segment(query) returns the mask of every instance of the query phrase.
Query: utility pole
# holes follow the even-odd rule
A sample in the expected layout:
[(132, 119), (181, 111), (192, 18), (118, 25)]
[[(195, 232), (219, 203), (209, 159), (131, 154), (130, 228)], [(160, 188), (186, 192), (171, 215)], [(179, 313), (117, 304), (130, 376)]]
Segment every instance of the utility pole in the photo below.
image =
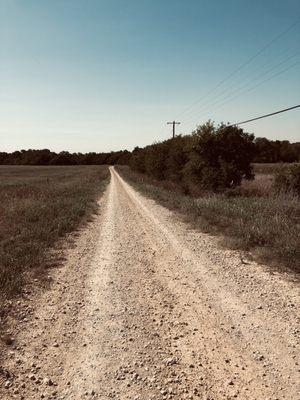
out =
[(182, 122), (171, 121), (173, 122), (167, 122), (167, 124), (172, 124), (173, 126), (173, 139), (175, 136), (175, 126), (181, 123)]

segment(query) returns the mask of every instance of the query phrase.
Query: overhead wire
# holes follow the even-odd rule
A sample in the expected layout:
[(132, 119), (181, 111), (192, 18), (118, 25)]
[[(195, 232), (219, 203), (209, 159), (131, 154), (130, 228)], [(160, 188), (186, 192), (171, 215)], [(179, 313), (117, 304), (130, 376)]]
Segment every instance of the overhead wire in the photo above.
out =
[(297, 20), (292, 23), (289, 27), (279, 34), (277, 35), (259, 50), (247, 60), (235, 69), (227, 76), (223, 79), (216, 85), (210, 90), (204, 94), (205, 95), (198, 99), (189, 106), (184, 109), (176, 118), (177, 119), (184, 115), (187, 111), (195, 106), (212, 94), (212, 93), (235, 75), (246, 66), (248, 65), (267, 49), (272, 46), (273, 42), (274, 43), (290, 31), (300, 22), (300, 18), (297, 19)]
[(289, 70), (297, 65), (299, 65), (300, 63), (300, 61), (296, 62), (298, 63), (294, 63), (294, 64), (289, 66), (283, 70), (280, 71), (274, 74), (261, 82), (260, 82), (252, 87), (247, 89), (246, 91), (235, 96), (224, 103), (221, 104), (216, 107), (218, 108), (222, 107), (227, 103), (232, 101), (244, 94), (248, 93), (253, 90), (265, 83), (271, 80)]
[[(209, 111), (215, 106), (218, 108), (220, 104), (226, 103), (227, 99), (229, 99), (237, 93), (243, 94), (248, 92), (246, 88), (252, 87), (252, 83), (269, 74), (289, 61), (300, 54), (300, 52), (297, 52), (287, 58), (269, 69), (252, 78), (252, 82), (248, 82), (248, 83), (228, 92), (228, 90), (222, 91), (213, 103), (206, 103), (201, 110), (201, 113)], [(260, 81), (254, 85), (255, 88), (259, 86), (269, 80), (286, 71), (299, 63), (299, 60), (297, 62), (289, 66), (285, 69), (277, 72)], [(189, 118), (187, 122), (190, 122), (194, 117), (195, 119), (196, 113), (190, 118)], [(226, 94), (225, 97), (217, 98), (224, 94)], [(197, 115), (201, 114), (198, 110)], [(235, 98), (238, 96), (234, 97)]]
[(300, 104), (298, 105), (297, 105), (287, 108), (274, 112), (262, 115), (263, 116), (256, 117), (243, 121), (228, 125), (226, 125), (227, 127), (240, 125), (255, 121), (256, 120), (264, 119), (265, 118), (275, 115), (279, 114), (296, 109), (296, 108), (300, 108)]
[[(246, 83), (246, 84), (232, 90), (230, 89), (226, 89), (224, 90), (216, 96), (213, 102), (214, 103), (207, 102), (198, 110), (197, 111), (197, 115), (201, 110), (201, 112), (205, 112), (208, 108), (210, 110), (213, 106), (221, 102), (222, 102), (236, 93), (246, 88), (250, 85), (253, 84), (253, 81), (256, 81), (268, 74), (289, 61), (300, 54), (300, 52), (298, 51), (287, 58), (286, 58), (277, 64), (272, 66), (272, 67), (265, 71), (259, 74), (252, 78), (248, 77), (246, 79), (248, 82), (251, 78), (251, 82)], [(187, 120), (190, 121), (192, 117), (193, 119), (196, 115), (194, 114)]]

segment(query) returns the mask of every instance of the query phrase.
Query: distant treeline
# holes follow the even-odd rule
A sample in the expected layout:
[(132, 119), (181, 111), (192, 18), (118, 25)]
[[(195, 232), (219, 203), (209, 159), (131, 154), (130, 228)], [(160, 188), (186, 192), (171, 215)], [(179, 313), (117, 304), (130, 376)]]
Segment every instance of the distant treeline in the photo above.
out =
[[(131, 164), (133, 167), (137, 161), (137, 155), (148, 154), (157, 152), (165, 155), (168, 148), (172, 154), (176, 152), (176, 158), (184, 162), (192, 157), (191, 144), (200, 132), (204, 131), (212, 133), (220, 138), (214, 142), (209, 143), (205, 151), (212, 153), (212, 158), (219, 158), (220, 147), (228, 145), (224, 137), (224, 125), (220, 125), (218, 129), (210, 122), (199, 127), (190, 135), (180, 136), (163, 142), (148, 146), (142, 149), (137, 147), (131, 152), (126, 150), (107, 153), (98, 153), (94, 152), (86, 153), (71, 153), (64, 151), (57, 153), (51, 151), (47, 149), (39, 150), (23, 150), (10, 153), (0, 152), (0, 164), (17, 165), (89, 165), (106, 164), (110, 165), (117, 164)], [(283, 141), (274, 141), (263, 138), (256, 138), (252, 135), (248, 135), (248, 140), (251, 136), (251, 162), (264, 163), (291, 162), (300, 161), (300, 142), (296, 143), (291, 143), (287, 140)], [(246, 135), (242, 129), (235, 127), (231, 128), (227, 127), (225, 132), (239, 132), (243, 135)], [(238, 148), (234, 149), (235, 143), (229, 143), (233, 148), (232, 150), (238, 152)], [(146, 166), (136, 168), (146, 170)], [(178, 174), (178, 168), (173, 174)], [(145, 160), (147, 166), (150, 161)], [(163, 167), (159, 164), (158, 169)], [(165, 165), (163, 169), (165, 172)]]
[(275, 141), (269, 140), (265, 138), (256, 138), (254, 142), (255, 144), (255, 156), (253, 161), (259, 163), (267, 163), (290, 162), (296, 162), (300, 161), (300, 142), (295, 143), (291, 143), (287, 140), (281, 141), (277, 140)]
[(47, 149), (41, 150), (27, 150), (15, 151), (11, 153), (0, 152), (0, 165), (98, 165), (105, 164), (109, 165), (120, 164), (128, 164), (131, 157), (131, 152), (127, 151), (128, 150), (106, 153), (99, 153), (93, 152), (82, 154), (84, 153), (71, 153), (64, 151), (57, 153), (51, 151)]

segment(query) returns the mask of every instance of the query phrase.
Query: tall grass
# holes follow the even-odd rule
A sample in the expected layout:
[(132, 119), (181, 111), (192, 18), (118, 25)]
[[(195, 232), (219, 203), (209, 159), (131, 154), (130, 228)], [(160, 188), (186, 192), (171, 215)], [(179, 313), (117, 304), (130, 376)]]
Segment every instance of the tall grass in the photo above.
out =
[[(103, 191), (109, 176), (108, 168), (100, 166), (42, 167), (7, 166), (0, 166), (0, 293), (2, 298), (8, 298), (21, 290), (26, 278), (33, 272), (43, 272), (49, 265), (47, 255), (50, 248), (64, 235), (76, 228), (97, 210), (97, 198)], [(43, 273), (36, 275), (42, 277)]]
[(198, 198), (184, 195), (156, 184), (155, 180), (151, 183), (149, 178), (142, 179), (141, 174), (137, 174), (128, 168), (129, 167), (116, 167), (123, 177), (139, 190), (169, 208), (177, 211), (183, 219), (200, 229), (213, 234), (222, 234), (227, 245), (244, 250), (250, 250), (257, 259), (267, 262), (278, 267), (284, 267), (294, 271), (300, 272), (300, 204), (299, 197), (290, 193), (275, 194), (270, 191), (268, 195), (256, 194), (256, 188), (251, 197), (247, 191), (247, 196), (243, 195), (243, 190), (232, 195), (224, 194), (207, 194)]

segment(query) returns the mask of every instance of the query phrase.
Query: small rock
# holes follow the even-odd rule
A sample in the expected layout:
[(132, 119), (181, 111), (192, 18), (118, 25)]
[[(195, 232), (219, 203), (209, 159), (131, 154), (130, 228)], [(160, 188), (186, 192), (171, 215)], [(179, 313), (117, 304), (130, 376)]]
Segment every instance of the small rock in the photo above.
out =
[(47, 378), (47, 377), (43, 379), (43, 383), (48, 386), (52, 386), (53, 385), (53, 381), (49, 378)]
[(7, 390), (11, 385), (11, 381), (7, 380), (6, 382), (5, 380), (4, 386)]
[(165, 364), (168, 366), (178, 364), (178, 358), (176, 357), (173, 357), (169, 358), (165, 360)]
[(14, 341), (14, 339), (11, 335), (7, 334), (5, 334), (1, 336), (1, 340), (7, 345), (9, 346), (13, 345)]

